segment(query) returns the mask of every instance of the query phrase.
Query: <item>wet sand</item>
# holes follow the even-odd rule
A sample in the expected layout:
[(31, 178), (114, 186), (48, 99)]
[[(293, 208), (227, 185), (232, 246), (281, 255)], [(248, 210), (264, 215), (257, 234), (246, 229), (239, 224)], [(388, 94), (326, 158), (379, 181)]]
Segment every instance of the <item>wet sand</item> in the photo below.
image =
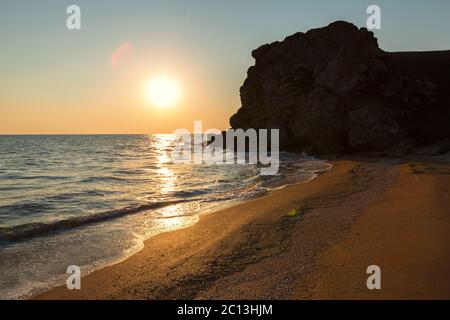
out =
[[(33, 298), (40, 299), (307, 299), (450, 298), (450, 165), (393, 160), (358, 159), (333, 161), (334, 167), (311, 182), (291, 186), (270, 192), (265, 196), (201, 217), (198, 223), (188, 228), (158, 235), (146, 241), (144, 249), (121, 263), (97, 271), (83, 278), (80, 290), (68, 290), (64, 285)], [(366, 286), (366, 267), (373, 264), (380, 265), (382, 274), (382, 290), (368, 290)]]

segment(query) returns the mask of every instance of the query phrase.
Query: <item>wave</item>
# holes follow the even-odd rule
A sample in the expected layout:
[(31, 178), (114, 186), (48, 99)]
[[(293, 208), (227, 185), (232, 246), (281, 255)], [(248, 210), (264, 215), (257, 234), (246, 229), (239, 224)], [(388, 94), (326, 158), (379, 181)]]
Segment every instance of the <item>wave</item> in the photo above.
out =
[[(12, 213), (20, 215), (35, 214), (51, 211), (58, 209), (57, 202), (61, 201), (70, 202), (76, 202), (80, 201), (80, 198), (86, 196), (95, 196), (102, 197), (108, 194), (113, 194), (115, 191), (103, 190), (85, 190), (87, 191), (75, 192), (71, 192), (61, 193), (39, 199), (36, 201), (24, 201), (22, 202), (4, 206), (0, 206), (0, 215), (4, 214), (8, 214)], [(18, 189), (25, 189), (20, 187), (14, 188), (9, 187), (6, 189), (8, 191)], [(0, 186), (0, 191), (3, 190)]]
[(45, 180), (66, 180), (70, 178), (71, 177), (65, 176), (49, 176), (45, 175), (33, 176), (29, 176), (10, 174), (6, 174), (8, 175), (2, 175), (1, 178), (7, 180), (35, 180), (40, 179)]
[(145, 174), (146, 172), (145, 170), (141, 169), (118, 169), (113, 171), (114, 174), (127, 175), (138, 175)]
[(110, 176), (103, 176), (99, 177), (89, 177), (81, 180), (80, 182), (83, 183), (89, 183), (102, 182), (115, 181), (123, 182), (127, 182), (131, 181), (128, 179), (118, 177)]
[(86, 216), (75, 217), (48, 223), (32, 223), (8, 227), (4, 227), (0, 228), (0, 241), (10, 242), (23, 240), (29, 238), (45, 235), (55, 231), (71, 229), (89, 224), (96, 223), (132, 214), (134, 214), (153, 209), (157, 209), (171, 205), (187, 202), (187, 200), (175, 200), (173, 201), (155, 202), (134, 207), (128, 207), (120, 209), (103, 212)]
[(79, 201), (80, 196), (81, 197), (88, 196), (94, 196), (103, 197), (106, 195), (117, 193), (114, 191), (112, 191), (104, 189), (102, 190), (88, 190), (77, 192), (71, 192), (61, 193), (51, 196), (46, 197), (41, 201), (50, 201), (48, 202), (57, 201), (68, 201), (72, 200), (75, 201)]
[(172, 193), (172, 196), (182, 198), (186, 198), (198, 196), (206, 194), (208, 194), (210, 191), (202, 189), (197, 189), (193, 190), (184, 190), (176, 191)]
[(46, 202), (43, 201), (39, 202), (25, 202), (14, 204), (3, 206), (0, 207), (0, 215), (5, 214), (15, 213), (15, 214), (19, 213), (22, 215), (36, 214), (52, 210), (56, 208), (53, 204)]

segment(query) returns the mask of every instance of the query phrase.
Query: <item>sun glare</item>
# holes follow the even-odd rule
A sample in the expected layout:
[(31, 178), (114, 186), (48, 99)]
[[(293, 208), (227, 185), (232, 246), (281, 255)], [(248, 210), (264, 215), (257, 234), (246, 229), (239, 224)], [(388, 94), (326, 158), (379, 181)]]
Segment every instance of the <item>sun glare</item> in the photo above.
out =
[(147, 97), (150, 103), (158, 107), (166, 107), (174, 105), (177, 101), (180, 95), (180, 91), (177, 82), (167, 76), (160, 76), (153, 79), (147, 84), (146, 91)]

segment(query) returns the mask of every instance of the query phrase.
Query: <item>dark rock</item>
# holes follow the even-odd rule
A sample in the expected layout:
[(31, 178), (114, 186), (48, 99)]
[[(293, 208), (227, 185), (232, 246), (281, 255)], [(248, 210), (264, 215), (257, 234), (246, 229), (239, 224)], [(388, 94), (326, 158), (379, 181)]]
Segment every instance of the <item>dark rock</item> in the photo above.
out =
[(264, 45), (251, 52), (257, 63), (248, 69), (248, 76), (240, 90), (242, 107), (230, 118), (231, 128), (280, 129), (280, 145), (283, 150), (308, 152), (314, 154), (378, 151), (391, 149), (396, 146), (395, 150), (410, 150), (414, 147), (433, 143), (450, 136), (450, 51), (422, 52), (386, 52), (380, 49), (373, 33), (346, 22), (338, 21), (326, 27), (292, 35), (282, 41)]

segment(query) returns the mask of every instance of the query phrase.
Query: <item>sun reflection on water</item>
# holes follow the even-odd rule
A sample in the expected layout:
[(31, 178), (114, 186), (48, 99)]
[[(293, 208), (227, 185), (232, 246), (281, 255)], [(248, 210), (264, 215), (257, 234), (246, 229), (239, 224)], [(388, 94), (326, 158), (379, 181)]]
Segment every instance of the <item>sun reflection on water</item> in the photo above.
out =
[(161, 208), (158, 212), (160, 227), (163, 230), (173, 230), (185, 227), (193, 224), (198, 221), (198, 214), (191, 214), (194, 212), (193, 209), (192, 204), (186, 203), (181, 203), (179, 204), (173, 205), (163, 208)]
[(159, 181), (160, 189), (162, 193), (166, 194), (174, 191), (175, 189), (177, 177), (175, 173), (168, 166), (171, 162), (171, 156), (170, 151), (175, 143), (176, 135), (154, 135), (152, 140), (153, 146), (156, 150), (156, 156), (158, 163), (158, 167), (159, 167), (156, 171), (157, 177)]

